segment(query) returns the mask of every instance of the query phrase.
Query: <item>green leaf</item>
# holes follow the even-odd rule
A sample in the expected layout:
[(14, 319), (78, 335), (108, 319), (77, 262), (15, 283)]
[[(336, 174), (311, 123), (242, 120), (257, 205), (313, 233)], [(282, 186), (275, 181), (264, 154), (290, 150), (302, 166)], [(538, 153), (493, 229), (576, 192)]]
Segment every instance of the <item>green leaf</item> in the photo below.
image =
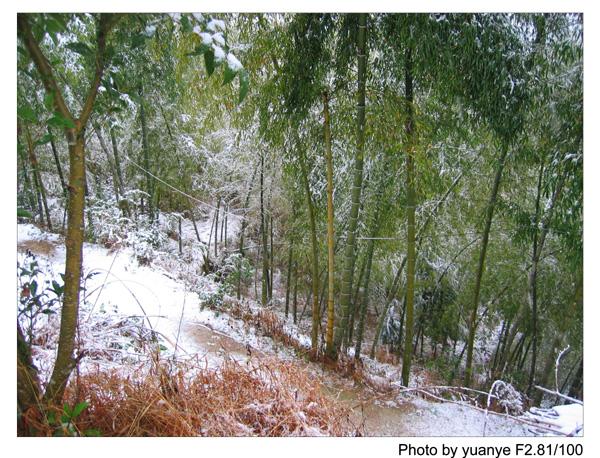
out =
[(182, 27), (182, 29), (184, 33), (188, 33), (192, 32), (192, 27), (187, 16), (186, 15), (182, 15), (180, 23)]
[(237, 103), (242, 103), (242, 102), (245, 98), (248, 92), (249, 88), (249, 76), (247, 71), (246, 70), (242, 70), (239, 74), (239, 102)]
[(24, 120), (25, 121), (32, 122), (36, 122), (37, 119), (35, 113), (31, 107), (27, 106), (20, 106), (17, 111), (18, 117)]
[(100, 437), (101, 435), (100, 431), (97, 429), (91, 429), (84, 431), (84, 436), (91, 437)]
[(225, 67), (223, 85), (229, 84), (235, 77), (237, 73), (238, 72), (233, 70), (228, 66)]
[(28, 211), (24, 209), (20, 208), (18, 208), (17, 211), (17, 217), (21, 217), (30, 218), (32, 217), (32, 214)]
[(48, 133), (35, 142), (37, 146), (38, 145), (43, 145), (49, 143), (52, 139), (52, 135)]
[(93, 56), (93, 52), (89, 47), (89, 46), (84, 43), (80, 42), (71, 42), (66, 45), (66, 47), (72, 51), (85, 57), (89, 57)]
[(141, 34), (137, 34), (132, 37), (131, 46), (134, 49), (142, 45), (145, 41), (147, 37), (143, 34), (139, 33)]
[(67, 30), (66, 24), (59, 15), (53, 14), (55, 15), (45, 16), (44, 29), (50, 36), (55, 43), (57, 42), (56, 35)]
[(59, 128), (75, 128), (75, 124), (70, 119), (63, 117), (60, 113), (56, 112), (54, 112), (53, 116), (47, 120), (48, 125)]
[(88, 407), (88, 403), (84, 400), (83, 402), (76, 404), (72, 411), (71, 415), (71, 419), (73, 419), (77, 417)]
[(44, 98), (44, 103), (45, 107), (49, 110), (52, 110), (54, 103), (54, 93), (52, 92), (48, 93), (47, 93)]
[(64, 286), (59, 284), (56, 280), (52, 280), (53, 292), (54, 290), (55, 294), (60, 295), (62, 294), (64, 287)]
[(66, 402), (63, 407), (63, 412), (69, 417), (71, 417), (72, 410), (68, 404)]
[(215, 67), (215, 59), (214, 52), (211, 48), (205, 52), (204, 53), (204, 59), (207, 72), (209, 77), (213, 74)]

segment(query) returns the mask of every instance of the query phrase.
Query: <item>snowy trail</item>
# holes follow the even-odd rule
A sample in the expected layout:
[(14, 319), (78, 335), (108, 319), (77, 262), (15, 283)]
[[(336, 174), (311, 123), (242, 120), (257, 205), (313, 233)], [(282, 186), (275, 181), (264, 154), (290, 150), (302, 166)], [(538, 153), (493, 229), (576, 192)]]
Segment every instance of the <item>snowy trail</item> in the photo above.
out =
[[(87, 306), (82, 306), (80, 320), (89, 320), (104, 312), (124, 317), (143, 317), (152, 329), (165, 338), (166, 355), (188, 356), (197, 355), (212, 366), (218, 366), (225, 356), (243, 361), (248, 358), (247, 347), (251, 348), (254, 354), (273, 354), (285, 358), (293, 357), (293, 353), (275, 346), (270, 339), (256, 335), (252, 330), (244, 329), (242, 323), (228, 316), (207, 309), (201, 310), (199, 296), (183, 282), (175, 279), (167, 272), (156, 266), (139, 266), (131, 250), (127, 248), (112, 252), (98, 245), (84, 244), (84, 274), (98, 273), (85, 281)], [(324, 391), (329, 395), (352, 407), (355, 424), (364, 424), (366, 434), (374, 436), (482, 435), (484, 414), (460, 405), (433, 403), (419, 398), (399, 404), (392, 400), (374, 400), (364, 387), (354, 386), (352, 382), (325, 371), (313, 364), (309, 368), (325, 379)], [(59, 236), (45, 233), (32, 225), (19, 225), (18, 252), (30, 250), (43, 259), (47, 259), (55, 273), (63, 272), (66, 249)], [(488, 435), (526, 435), (527, 431), (521, 424), (490, 415), (487, 426)], [(203, 288), (217, 288), (214, 283), (207, 281)]]

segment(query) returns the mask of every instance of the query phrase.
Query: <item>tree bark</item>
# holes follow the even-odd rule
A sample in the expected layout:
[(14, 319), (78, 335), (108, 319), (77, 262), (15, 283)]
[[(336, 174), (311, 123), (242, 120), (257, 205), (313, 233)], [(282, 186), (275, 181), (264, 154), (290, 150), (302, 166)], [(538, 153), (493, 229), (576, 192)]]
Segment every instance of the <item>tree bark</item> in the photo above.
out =
[[(24, 181), (24, 191), (26, 195), (26, 199), (28, 200), (29, 207), (34, 213), (36, 208), (36, 202), (40, 203), (36, 197), (36, 192), (30, 178), (27, 166), (28, 161), (23, 148), (21, 144), (19, 143), (17, 148), (21, 161), (22, 172)], [(41, 214), (41, 204), (38, 210)]]
[(48, 205), (45, 187), (42, 180), (38, 161), (35, 152), (35, 148), (28, 125), (25, 125), (25, 131), (28, 148), (30, 162), (34, 178), (34, 182), (41, 199), (41, 201), (45, 215), (47, 228), (52, 232), (52, 226), (49, 208)]
[(319, 250), (316, 229), (316, 225), (313, 202), (310, 189), (308, 173), (304, 151), (301, 148), (300, 155), (300, 161), (302, 178), (306, 197), (310, 228), (312, 255), (311, 263), (312, 271), (311, 277), (312, 289), (312, 319), (311, 342), (311, 351), (315, 357), (318, 351), (318, 337), (320, 320), (319, 307), (319, 277), (318, 256)]
[(139, 109), (142, 134), (142, 144), (143, 156), (146, 179), (146, 191), (148, 195), (147, 204), (148, 215), (152, 223), (155, 219), (154, 200), (155, 197), (154, 192), (154, 181), (151, 175), (151, 168), (150, 151), (148, 139), (148, 132), (146, 114), (144, 90), (142, 85), (139, 92), (140, 98), (140, 104)]
[(537, 280), (538, 264), (539, 260), (538, 255), (538, 227), (540, 216), (540, 202), (542, 190), (542, 183), (544, 168), (544, 164), (542, 160), (539, 171), (535, 209), (535, 213), (534, 222), (535, 226), (532, 245), (532, 257), (531, 255), (532, 264), (528, 278), (529, 288), (529, 292), (528, 296), (532, 314), (532, 357), (527, 392), (530, 397), (533, 388), (537, 355)]
[(287, 267), (286, 295), (285, 306), (285, 315), (286, 319), (288, 318), (289, 310), (291, 282), (291, 275), (293, 259), (293, 241), (290, 243), (288, 260)]
[(327, 237), (328, 259), (328, 279), (327, 286), (328, 290), (327, 301), (327, 320), (325, 341), (327, 354), (332, 358), (335, 354), (333, 341), (335, 314), (334, 293), (334, 219), (333, 196), (333, 167), (330, 124), (329, 103), (328, 92), (324, 91), (322, 96), (323, 100), (324, 128), (325, 157), (327, 169)]
[(476, 332), (477, 314), (479, 300), (487, 250), (492, 221), (498, 193), (506, 158), (508, 154), (508, 145), (504, 144), (500, 156), (491, 193), (487, 207), (485, 225), (482, 238), (478, 267), (476, 274), (475, 284), (469, 323), (469, 332), (467, 346), (467, 356), (464, 382), (467, 387), (471, 386), (472, 376), (472, 368), (474, 341)]
[(350, 306), (350, 296), (352, 292), (355, 258), (355, 242), (359, 211), (363, 174), (363, 161), (365, 137), (365, 95), (367, 56), (367, 13), (360, 13), (358, 19), (357, 51), (358, 71), (357, 110), (357, 122), (356, 126), (357, 142), (354, 170), (353, 184), (351, 196), (351, 206), (348, 225), (348, 233), (344, 257), (344, 263), (340, 301), (340, 315), (335, 335), (334, 346), (335, 354), (339, 351), (342, 345), (347, 329)]
[(101, 132), (100, 127), (96, 122), (93, 122), (92, 125), (95, 133), (98, 139), (102, 149), (105, 154), (111, 173), (111, 176), (117, 204), (120, 200), (119, 185), (117, 175), (113, 161), (111, 157), (110, 152), (105, 142)]
[(242, 268), (242, 259), (244, 256), (244, 247), (243, 247), (245, 231), (248, 222), (246, 216), (248, 209), (250, 200), (251, 192), (254, 182), (258, 168), (258, 164), (254, 168), (251, 180), (249, 182), (243, 209), (243, 214), (241, 223), (239, 243), (239, 255), (240, 253), (238, 268), (239, 275), (238, 276), (237, 295), (237, 299), (240, 300), (241, 298), (241, 290)]
[(266, 225), (267, 225), (264, 202), (264, 151), (260, 158), (260, 210), (261, 220), (260, 227), (262, 243), (262, 279), (261, 302), (264, 307), (268, 304), (268, 285), (269, 267), (268, 262), (269, 256), (268, 252), (267, 231)]
[(407, 114), (406, 118), (405, 129), (407, 140), (406, 169), (406, 187), (407, 201), (406, 205), (407, 215), (407, 256), (406, 303), (405, 307), (406, 311), (405, 341), (402, 368), (402, 382), (405, 387), (409, 385), (414, 315), (415, 250), (415, 208), (416, 204), (414, 182), (414, 127), (413, 86), (412, 51), (410, 46), (406, 51), (405, 68), (405, 97)]
[[(48, 134), (50, 135), (50, 143), (53, 156), (59, 177), (63, 194), (65, 198), (68, 196), (68, 190), (63, 173), (62, 168), (53, 135), (49, 127), (47, 127)], [(65, 204), (66, 206), (66, 201)]]

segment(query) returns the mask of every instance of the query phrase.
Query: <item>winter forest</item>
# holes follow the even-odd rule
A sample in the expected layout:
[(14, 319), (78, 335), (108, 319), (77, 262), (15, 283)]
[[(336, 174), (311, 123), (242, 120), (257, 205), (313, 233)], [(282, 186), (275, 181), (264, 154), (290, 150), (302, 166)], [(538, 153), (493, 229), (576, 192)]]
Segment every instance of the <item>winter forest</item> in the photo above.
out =
[(404, 13), (234, 14), (185, 13), (137, 14), (17, 14), (17, 436), (570, 436), (583, 434), (583, 16), (579, 14)]

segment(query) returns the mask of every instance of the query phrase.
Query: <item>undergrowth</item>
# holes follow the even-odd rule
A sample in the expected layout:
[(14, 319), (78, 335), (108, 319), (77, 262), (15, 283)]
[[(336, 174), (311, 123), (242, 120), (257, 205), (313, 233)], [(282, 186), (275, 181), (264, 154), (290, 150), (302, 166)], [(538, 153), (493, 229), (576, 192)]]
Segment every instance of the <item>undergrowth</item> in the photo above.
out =
[[(263, 359), (240, 363), (227, 359), (219, 369), (201, 368), (198, 362), (180, 362), (167, 367), (164, 363), (154, 366), (150, 371), (140, 368), (126, 376), (116, 371), (98, 371), (81, 376), (67, 388), (66, 402), (74, 404), (86, 400), (87, 408), (72, 421), (77, 431), (97, 431), (103, 436), (311, 436), (320, 435), (333, 436), (352, 435), (361, 433), (349, 420), (349, 411), (324, 395), (313, 377), (294, 363)], [(28, 412), (26, 419), (29, 426), (35, 428), (39, 435), (53, 435), (55, 429), (35, 416), (35, 412)]]

